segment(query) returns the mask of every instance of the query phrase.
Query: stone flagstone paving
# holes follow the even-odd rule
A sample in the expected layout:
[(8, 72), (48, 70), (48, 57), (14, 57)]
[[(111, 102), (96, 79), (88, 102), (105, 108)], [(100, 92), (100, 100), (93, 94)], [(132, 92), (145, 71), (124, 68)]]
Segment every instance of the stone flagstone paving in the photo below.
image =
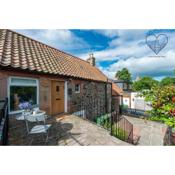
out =
[(62, 145), (73, 146), (102, 145), (113, 145), (126, 146), (131, 144), (129, 144), (111, 136), (108, 131), (89, 122), (78, 117), (69, 115), (63, 115), (65, 116), (51, 117), (49, 118), (48, 123), (52, 124), (51, 128), (49, 130), (49, 136), (48, 143), (45, 143), (43, 138), (40, 133), (36, 136), (27, 136), (26, 128), (25, 126), (25, 122), (23, 121), (18, 121), (13, 117), (10, 118), (9, 143), (11, 145)]
[(137, 118), (126, 116), (124, 116), (126, 119), (130, 121), (133, 125), (134, 134), (140, 136), (140, 138), (138, 142), (138, 145), (153, 146), (159, 146), (163, 145), (163, 142), (167, 127), (165, 124), (160, 123)]
[[(49, 118), (47, 123), (52, 125), (49, 131), (49, 138), (47, 143), (45, 143), (43, 135), (39, 134), (32, 136), (28, 136), (26, 131), (25, 122), (16, 120), (14, 117), (10, 117), (9, 130), (9, 145), (49, 145), (72, 146), (105, 145), (124, 146), (126, 145), (131, 146), (131, 145), (116, 138), (110, 135), (108, 131), (90, 122), (75, 116), (67, 115), (61, 115), (63, 116), (51, 117)], [(157, 122), (149, 121), (127, 116), (123, 116), (127, 119), (133, 124), (134, 131), (134, 135), (139, 135), (140, 137), (139, 142), (138, 140), (138, 145), (143, 145), (147, 146), (148, 145), (152, 146), (157, 145), (163, 145), (163, 140), (165, 133), (166, 129), (166, 125)]]

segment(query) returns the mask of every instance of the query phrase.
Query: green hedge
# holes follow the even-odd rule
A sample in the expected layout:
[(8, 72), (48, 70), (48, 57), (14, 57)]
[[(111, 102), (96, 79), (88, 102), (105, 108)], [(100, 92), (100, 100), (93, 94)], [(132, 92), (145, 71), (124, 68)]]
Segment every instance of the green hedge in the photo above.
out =
[(120, 139), (125, 141), (128, 137), (128, 136), (127, 132), (123, 130), (123, 129), (119, 127), (115, 124), (112, 126), (112, 135)]

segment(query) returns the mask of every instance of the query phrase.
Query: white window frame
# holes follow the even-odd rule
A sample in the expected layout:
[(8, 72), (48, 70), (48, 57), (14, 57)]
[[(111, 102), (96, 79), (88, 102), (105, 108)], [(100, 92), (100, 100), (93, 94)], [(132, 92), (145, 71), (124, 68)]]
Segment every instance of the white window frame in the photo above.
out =
[[(22, 112), (22, 110), (14, 111), (10, 111), (10, 86), (20, 86), (33, 87), (37, 87), (37, 105), (39, 105), (39, 83), (38, 79), (34, 78), (24, 77), (14, 76), (12, 76), (8, 78), (8, 96), (9, 102), (8, 104), (9, 114), (16, 114)], [(21, 84), (19, 83), (15, 84), (11, 83), (11, 80), (14, 78), (18, 79), (22, 79), (35, 80), (36, 82), (36, 84), (28, 84), (24, 85), (26, 84)]]
[(81, 86), (80, 85), (80, 84), (75, 84), (75, 86), (76, 87), (76, 85), (78, 85), (79, 89), (80, 90), (76, 91), (76, 88), (75, 89), (75, 93), (80, 93)]

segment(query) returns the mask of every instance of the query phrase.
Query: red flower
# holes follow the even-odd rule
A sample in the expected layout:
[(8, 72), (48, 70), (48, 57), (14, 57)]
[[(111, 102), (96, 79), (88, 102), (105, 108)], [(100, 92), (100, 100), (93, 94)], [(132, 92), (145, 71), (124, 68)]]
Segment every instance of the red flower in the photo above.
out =
[(169, 111), (171, 115), (175, 117), (175, 107), (174, 109), (170, 109), (170, 111)]
[(170, 113), (173, 113), (173, 111), (174, 110), (170, 109)]
[(173, 95), (172, 100), (172, 102), (175, 102), (175, 97)]

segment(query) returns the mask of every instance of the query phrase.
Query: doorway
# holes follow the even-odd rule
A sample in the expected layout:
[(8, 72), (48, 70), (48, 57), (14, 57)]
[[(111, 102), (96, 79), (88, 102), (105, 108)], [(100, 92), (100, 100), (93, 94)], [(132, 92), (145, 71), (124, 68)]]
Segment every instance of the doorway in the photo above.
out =
[(58, 81), (52, 81), (52, 87), (51, 91), (52, 97), (52, 115), (57, 115), (55, 114), (63, 113), (64, 111), (64, 82)]

